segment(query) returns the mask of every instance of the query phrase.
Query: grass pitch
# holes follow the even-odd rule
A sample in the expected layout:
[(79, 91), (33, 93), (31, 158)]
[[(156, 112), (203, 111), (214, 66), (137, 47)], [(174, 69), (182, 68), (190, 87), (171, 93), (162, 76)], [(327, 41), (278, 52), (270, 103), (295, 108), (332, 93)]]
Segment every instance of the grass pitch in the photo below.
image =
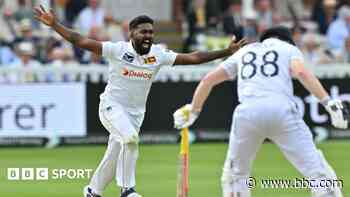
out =
[[(7, 180), (7, 168), (37, 168), (42, 167), (51, 169), (65, 169), (90, 168), (95, 169), (103, 155), (105, 150), (105, 146), (69, 146), (52, 149), (32, 148), (0, 148), (0, 196), (13, 197), (76, 197), (82, 196), (82, 189), (90, 180), (86, 178), (74, 179), (71, 180), (66, 177), (62, 179), (51, 179), (47, 181), (11, 181)], [(177, 169), (178, 145), (141, 145), (137, 171), (137, 189), (144, 197), (175, 197)], [(215, 144), (195, 144), (190, 147), (190, 197), (217, 197), (221, 196), (220, 182), (221, 171), (227, 148), (227, 144), (221, 143)], [(288, 179), (301, 178), (301, 175), (289, 164), (274, 144), (264, 144), (259, 152), (253, 167), (252, 175), (258, 180), (265, 178)], [(324, 151), (324, 154), (329, 162), (337, 172), (339, 179), (342, 179), (344, 184), (343, 191), (345, 197), (350, 195), (350, 173), (349, 169), (350, 163), (349, 155), (350, 145), (350, 141), (330, 141), (317, 146)], [(267, 196), (272, 197), (300, 197), (311, 196), (306, 189), (261, 189), (257, 183), (257, 188), (253, 190), (253, 197)], [(113, 181), (107, 188), (103, 197), (119, 197), (119, 190)]]

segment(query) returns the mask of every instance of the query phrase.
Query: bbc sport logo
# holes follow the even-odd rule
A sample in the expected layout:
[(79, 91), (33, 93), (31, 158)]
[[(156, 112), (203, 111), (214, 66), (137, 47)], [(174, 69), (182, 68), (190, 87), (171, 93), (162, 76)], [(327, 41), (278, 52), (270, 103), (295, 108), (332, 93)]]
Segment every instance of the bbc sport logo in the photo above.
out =
[(51, 179), (55, 180), (60, 179), (67, 179), (71, 180), (74, 179), (90, 179), (93, 170), (91, 169), (58, 169), (40, 168), (7, 168), (7, 179), (13, 181), (17, 181), (21, 180), (26, 181), (43, 181)]

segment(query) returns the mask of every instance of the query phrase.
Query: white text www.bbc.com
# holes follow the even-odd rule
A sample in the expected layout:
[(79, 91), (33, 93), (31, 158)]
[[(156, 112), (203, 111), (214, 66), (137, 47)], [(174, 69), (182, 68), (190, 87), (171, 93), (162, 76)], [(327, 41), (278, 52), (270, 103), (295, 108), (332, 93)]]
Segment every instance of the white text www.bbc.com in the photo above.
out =
[(262, 179), (258, 181), (255, 177), (251, 177), (246, 180), (246, 185), (251, 189), (258, 187), (257, 186), (258, 183), (261, 189), (286, 189), (290, 188), (295, 189), (299, 189), (324, 188), (342, 188), (344, 184), (342, 180), (338, 179), (338, 180), (327, 179), (319, 180), (312, 180), (303, 178), (285, 179)]

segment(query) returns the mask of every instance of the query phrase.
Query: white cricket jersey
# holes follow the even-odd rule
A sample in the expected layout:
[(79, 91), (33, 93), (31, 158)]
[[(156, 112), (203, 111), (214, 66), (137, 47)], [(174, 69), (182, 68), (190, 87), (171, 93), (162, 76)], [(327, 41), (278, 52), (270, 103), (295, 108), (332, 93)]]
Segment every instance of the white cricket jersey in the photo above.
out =
[(237, 90), (240, 103), (251, 98), (264, 97), (274, 95), (286, 96), (292, 99), (293, 97), (293, 89), (292, 78), (290, 70), (290, 66), (291, 60), (296, 59), (303, 61), (303, 56), (300, 50), (296, 47), (288, 43), (275, 38), (270, 38), (263, 41), (262, 43), (258, 42), (250, 44), (242, 48), (222, 63), (221, 65), (232, 79), (236, 77), (238, 78)]
[(130, 114), (141, 114), (145, 112), (145, 107), (150, 88), (158, 72), (163, 65), (173, 65), (177, 54), (158, 45), (153, 44), (149, 53), (145, 55), (141, 55), (137, 54), (132, 45), (131, 42), (120, 41), (115, 43), (109, 42), (103, 42), (102, 50), (102, 54), (109, 64), (109, 76), (107, 85), (104, 92), (100, 96), (100, 98), (110, 103), (116, 102), (122, 105)]

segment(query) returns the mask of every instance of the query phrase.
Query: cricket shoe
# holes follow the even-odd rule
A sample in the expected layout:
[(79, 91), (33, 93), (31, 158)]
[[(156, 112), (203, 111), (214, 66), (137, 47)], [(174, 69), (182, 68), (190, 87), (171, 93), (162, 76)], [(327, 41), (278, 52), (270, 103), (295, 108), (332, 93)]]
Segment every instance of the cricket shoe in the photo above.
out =
[(101, 197), (103, 196), (93, 193), (91, 188), (89, 186), (85, 186), (84, 189), (83, 193), (84, 191), (84, 197)]
[(125, 190), (122, 192), (120, 197), (142, 197), (140, 194), (136, 193), (137, 192), (133, 189), (135, 188), (130, 188), (126, 190)]

